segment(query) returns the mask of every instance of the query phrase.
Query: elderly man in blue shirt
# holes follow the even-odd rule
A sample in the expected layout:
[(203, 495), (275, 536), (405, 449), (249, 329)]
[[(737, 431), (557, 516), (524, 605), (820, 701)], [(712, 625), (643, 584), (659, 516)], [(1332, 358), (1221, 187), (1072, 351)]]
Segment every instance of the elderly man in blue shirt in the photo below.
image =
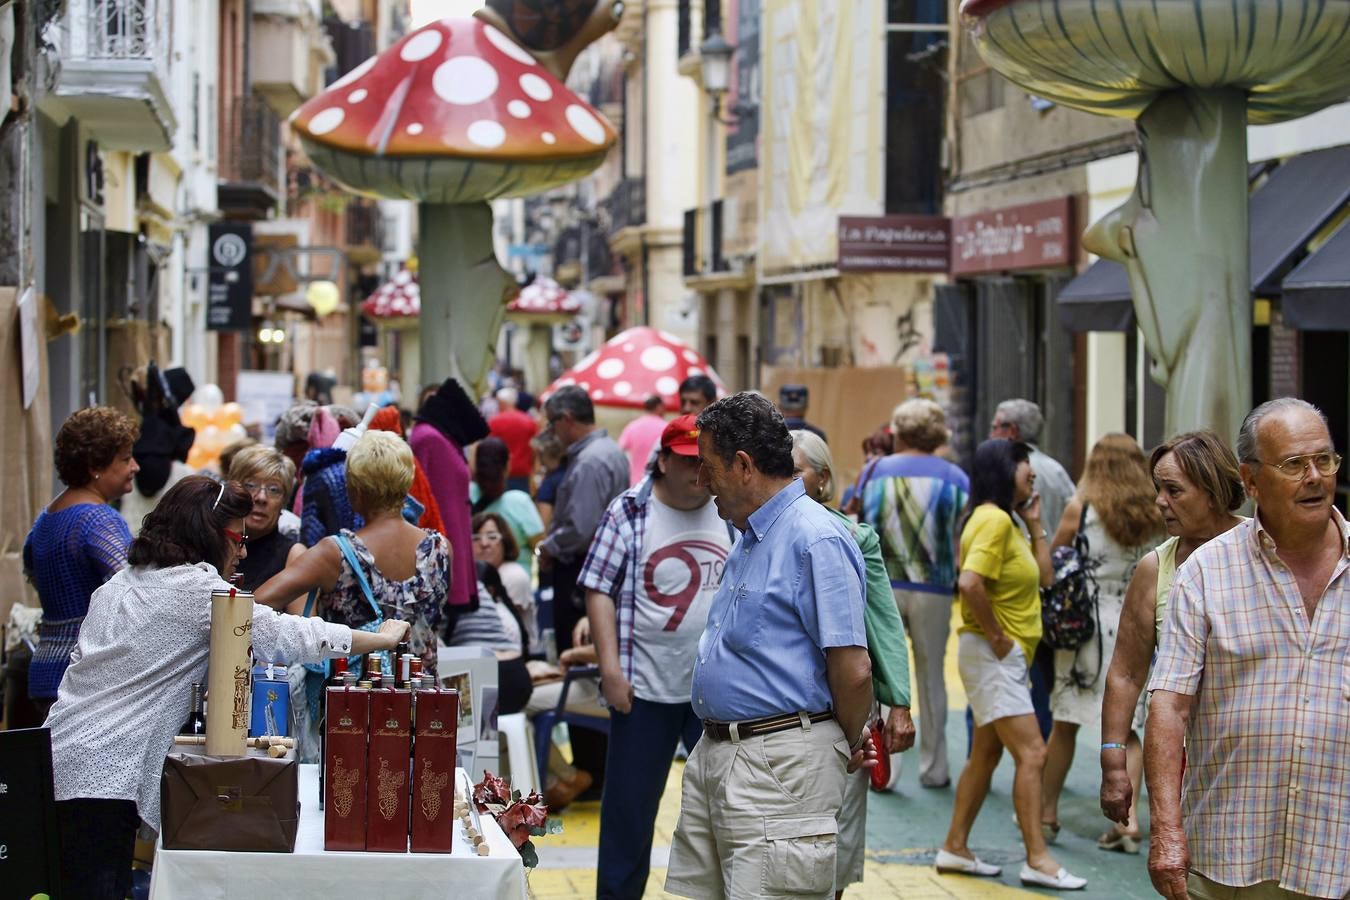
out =
[(696, 744), (684, 772), (680, 817), (672, 847), (665, 890), (687, 897), (833, 896), (837, 824), (847, 771), (875, 763), (875, 754), (867, 750), (865, 724), (873, 703), (864, 619), (865, 568), (856, 544), (834, 515), (805, 494), (801, 481), (793, 478), (792, 441), (782, 416), (764, 396), (744, 391), (711, 404), (698, 418), (701, 476), (713, 494), (719, 514), (742, 532), (728, 559), (698, 647), (691, 688), (692, 707), (704, 722), (704, 738)]

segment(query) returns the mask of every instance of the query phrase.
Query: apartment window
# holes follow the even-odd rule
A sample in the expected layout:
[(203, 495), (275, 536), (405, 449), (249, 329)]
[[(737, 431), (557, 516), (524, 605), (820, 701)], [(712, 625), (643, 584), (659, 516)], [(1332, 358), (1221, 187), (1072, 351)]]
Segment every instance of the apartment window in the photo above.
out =
[(691, 51), (692, 45), (692, 0), (679, 0), (677, 12), (677, 59), (683, 57)]
[(957, 66), (956, 85), (958, 92), (959, 116), (968, 117), (1002, 107), (1004, 103), (1004, 93), (1006, 82), (1003, 77), (989, 66), (979, 54), (968, 33), (962, 30)]
[(946, 4), (940, 0), (888, 0), (886, 132), (886, 191), (885, 206), (887, 214), (935, 214), (941, 207), (941, 143), (944, 130), (945, 79), (947, 43)]
[(705, 38), (714, 33), (723, 33), (722, 21), (721, 0), (704, 0), (703, 33)]

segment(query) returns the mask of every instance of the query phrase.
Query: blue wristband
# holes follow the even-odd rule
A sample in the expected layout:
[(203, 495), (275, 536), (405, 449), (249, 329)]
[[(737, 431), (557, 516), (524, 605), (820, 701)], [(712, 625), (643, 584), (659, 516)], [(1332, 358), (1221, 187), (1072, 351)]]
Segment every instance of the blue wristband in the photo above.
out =
[(1116, 749), (1125, 750), (1127, 746), (1123, 743), (1109, 742), (1103, 742), (1101, 745), (1101, 751)]

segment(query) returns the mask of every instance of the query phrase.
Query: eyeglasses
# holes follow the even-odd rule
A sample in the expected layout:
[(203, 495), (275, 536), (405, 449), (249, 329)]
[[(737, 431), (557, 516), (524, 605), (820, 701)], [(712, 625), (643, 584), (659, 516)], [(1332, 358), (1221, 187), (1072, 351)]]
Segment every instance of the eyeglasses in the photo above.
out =
[(474, 541), (478, 542), (493, 543), (499, 543), (502, 539), (502, 535), (499, 533), (478, 533), (473, 536)]
[(226, 537), (236, 544), (236, 549), (241, 550), (246, 546), (247, 536), (222, 527), (222, 531)]
[(1255, 459), (1249, 461), (1258, 465), (1268, 465), (1275, 469), (1283, 476), (1291, 480), (1297, 480), (1303, 478), (1310, 464), (1323, 477), (1335, 474), (1340, 468), (1342, 457), (1334, 452), (1322, 452), (1293, 456), (1277, 463), (1268, 463)]
[(284, 495), (284, 491), (282, 487), (276, 484), (262, 484), (251, 482), (243, 482), (242, 486), (250, 496), (254, 495), (260, 490), (264, 491), (267, 497), (271, 499), (281, 499)]

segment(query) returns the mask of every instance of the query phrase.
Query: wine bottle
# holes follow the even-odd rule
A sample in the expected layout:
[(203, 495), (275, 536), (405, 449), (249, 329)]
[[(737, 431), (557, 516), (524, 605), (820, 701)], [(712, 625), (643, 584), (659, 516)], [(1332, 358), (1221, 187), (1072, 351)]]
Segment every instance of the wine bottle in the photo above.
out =
[(206, 722), (203, 709), (203, 703), (201, 683), (194, 682), (191, 687), (191, 706), (189, 715), (180, 730), (181, 734), (198, 735), (204, 735), (206, 731)]

